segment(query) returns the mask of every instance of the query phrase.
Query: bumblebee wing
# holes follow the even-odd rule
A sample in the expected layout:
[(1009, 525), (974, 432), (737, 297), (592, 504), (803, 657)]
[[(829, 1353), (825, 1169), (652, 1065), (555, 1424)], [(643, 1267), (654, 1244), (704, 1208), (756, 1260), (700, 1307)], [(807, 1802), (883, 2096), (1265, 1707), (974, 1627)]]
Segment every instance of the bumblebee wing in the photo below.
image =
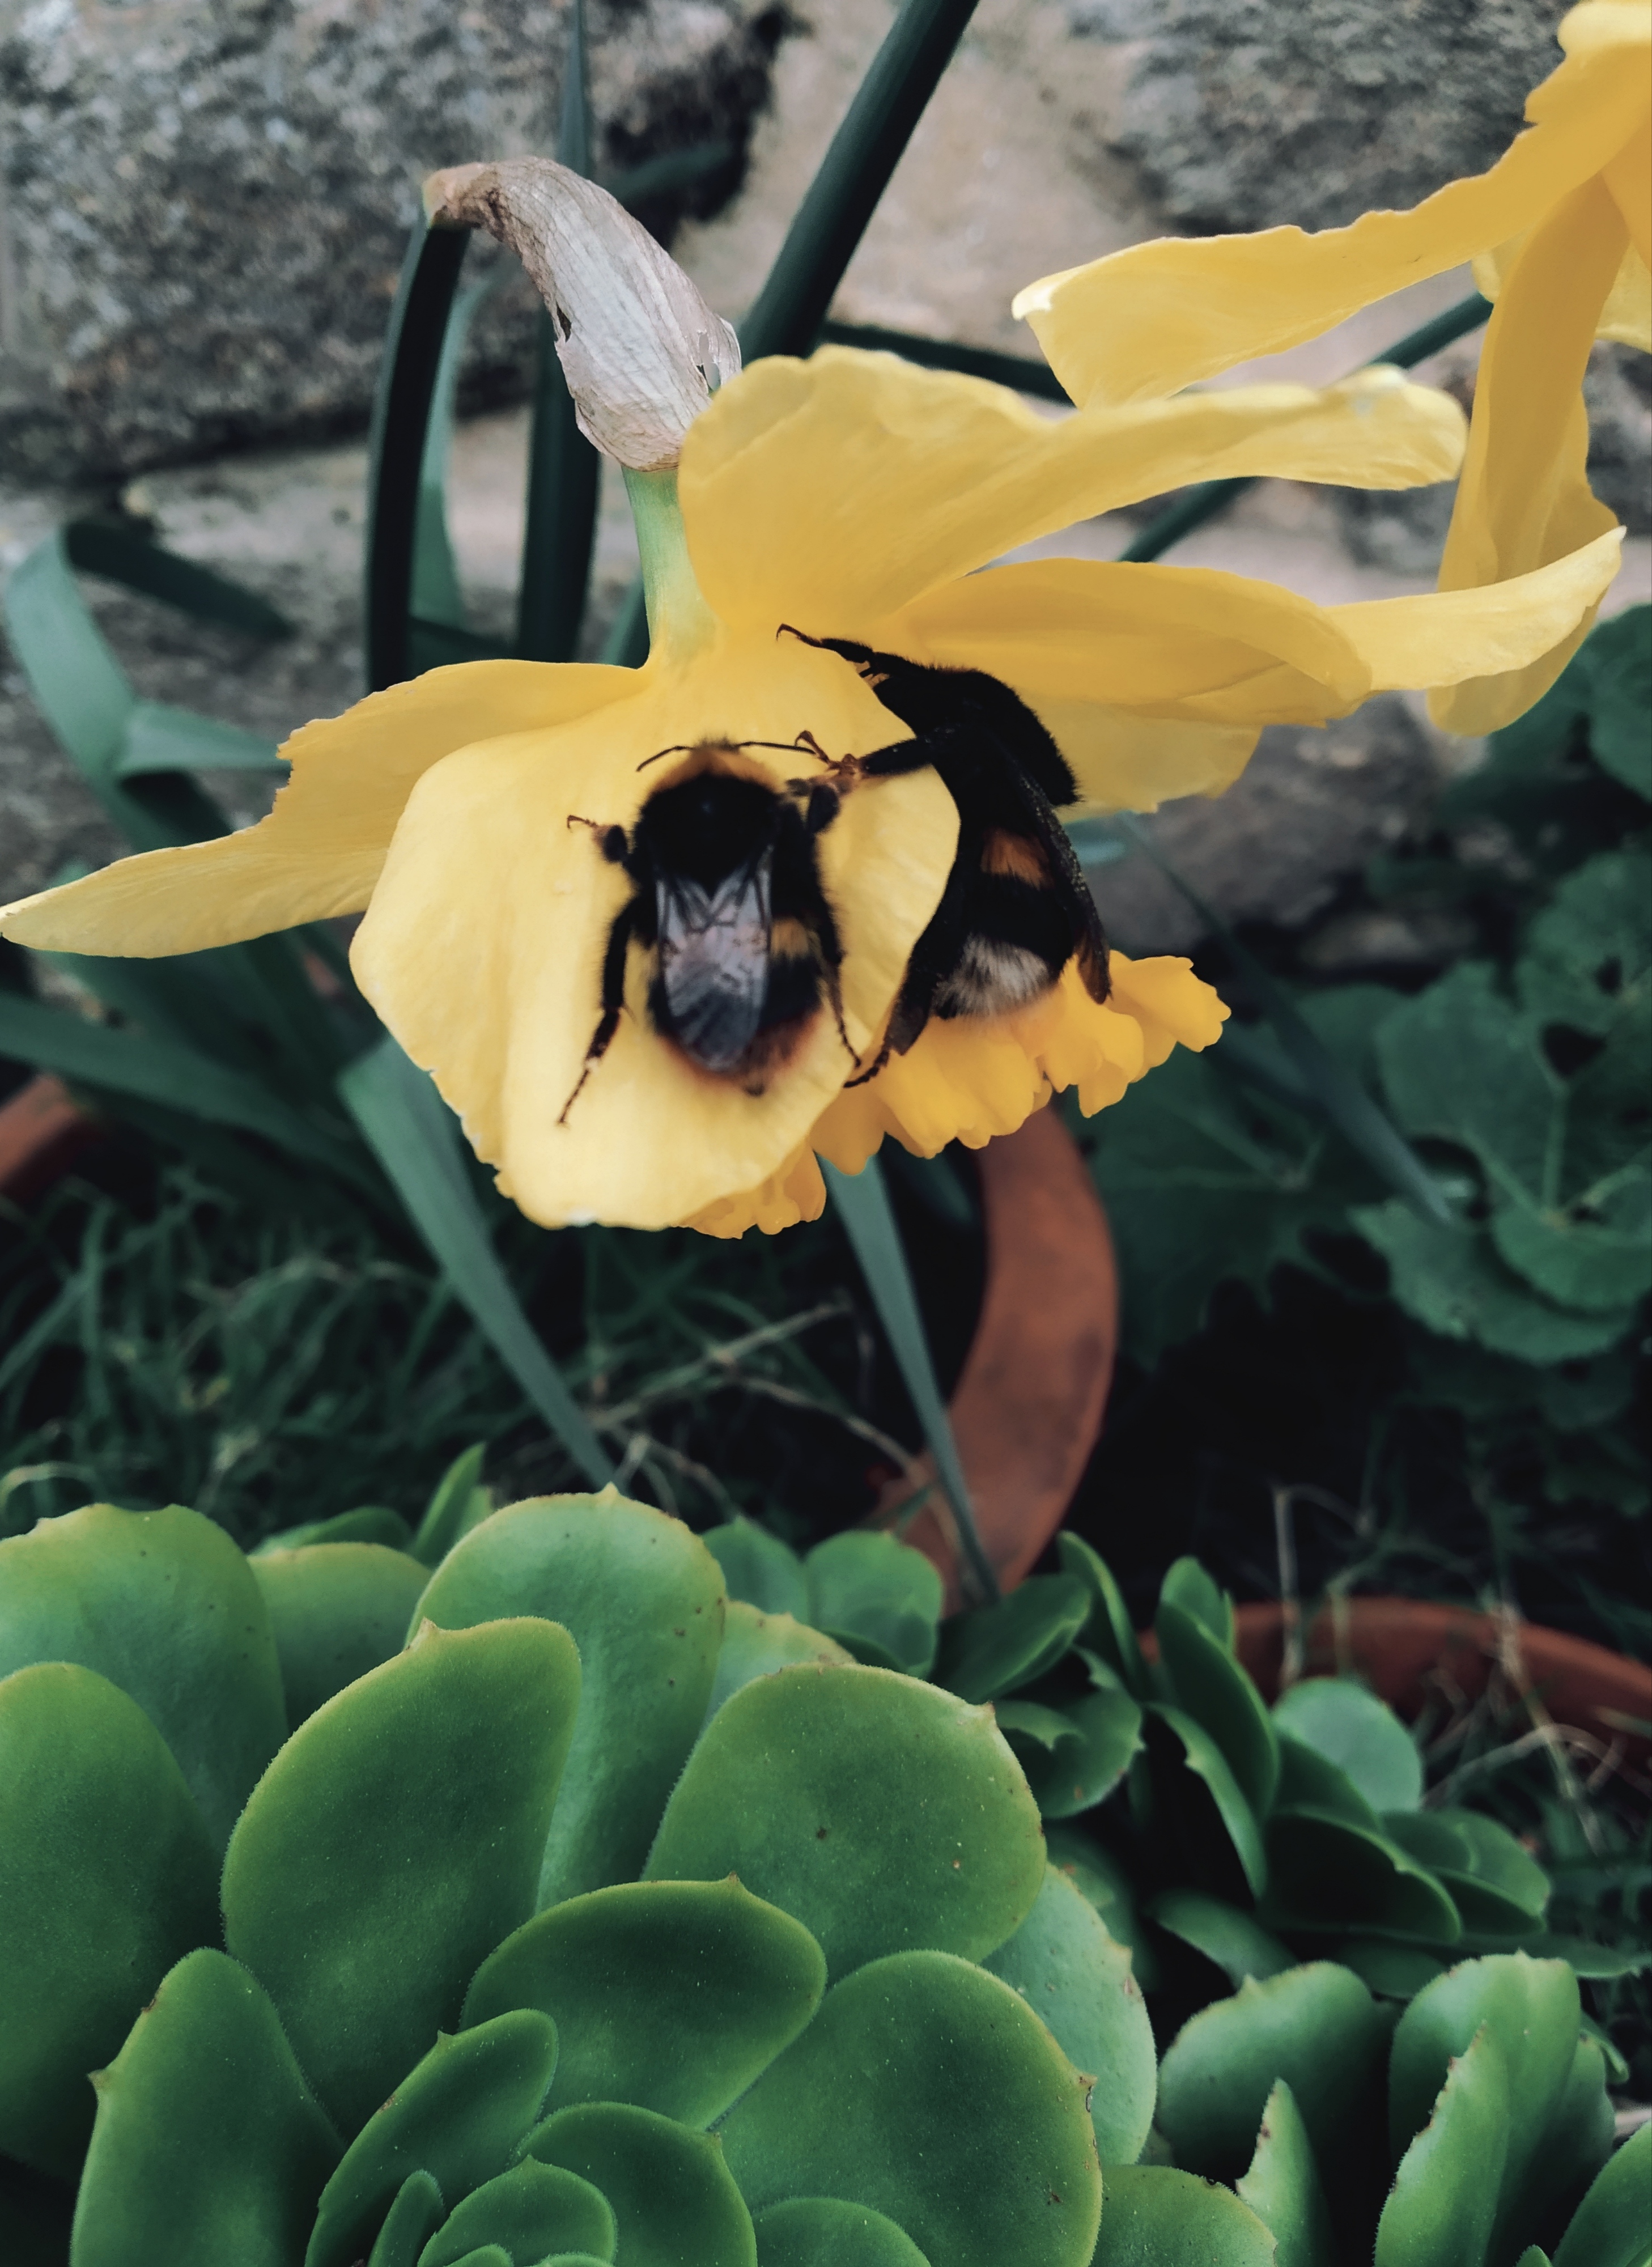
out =
[(694, 1059), (713, 1072), (731, 1069), (739, 1062), (758, 1034), (767, 988), (770, 952), (772, 850), (768, 850), (709, 891), (682, 877), (663, 877), (657, 886), (660, 979), (672, 1035)]

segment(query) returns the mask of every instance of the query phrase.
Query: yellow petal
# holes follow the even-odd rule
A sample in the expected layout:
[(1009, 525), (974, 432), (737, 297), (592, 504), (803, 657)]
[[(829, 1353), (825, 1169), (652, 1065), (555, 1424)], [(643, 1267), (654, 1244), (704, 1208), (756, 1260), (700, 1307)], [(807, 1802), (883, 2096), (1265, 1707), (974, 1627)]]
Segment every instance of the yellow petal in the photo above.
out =
[[(1218, 716), (1234, 723), (1319, 720), (1353, 706), (1371, 688), (1369, 671), (1325, 609), (1277, 585), (1218, 570), (1054, 558), (1000, 567), (949, 585), (907, 607), (878, 629), (889, 649), (953, 665), (979, 667), (1007, 682), (1038, 708), (1048, 698), (1090, 701), (1168, 717)], [(1272, 704), (1258, 713), (1250, 688), (1266, 677)]]
[[(722, 642), (683, 666), (633, 676), (634, 698), (585, 721), (466, 748), (427, 773), (410, 798), (351, 956), (364, 992), (414, 1060), (430, 1070), (481, 1156), (498, 1167), (501, 1189), (545, 1225), (593, 1219), (650, 1229), (685, 1221), (765, 1182), (793, 1158), (815, 1119), (854, 1067), (828, 1009), (819, 1015), (791, 1063), (760, 1097), (696, 1069), (647, 1023), (645, 955), (633, 948), (625, 1013), (610, 1048), (560, 1126), (599, 1016), (601, 965), (610, 926), (630, 886), (586, 828), (567, 825), (569, 814), (628, 827), (657, 779), (636, 767), (664, 746), (713, 737), (789, 741), (808, 728), (832, 754), (868, 751), (905, 733), (838, 657), (767, 635)], [(913, 946), (937, 902), (957, 841), (957, 812), (934, 773), (924, 772), (857, 789), (819, 843), (823, 878), (843, 933), (845, 1024), (859, 1053), (884, 1023)], [(748, 757), (781, 781), (811, 768), (804, 755), (750, 750)]]
[(892, 1057), (874, 1081), (841, 1092), (813, 1128), (813, 1147), (843, 1171), (857, 1172), (887, 1134), (917, 1154), (932, 1156), (953, 1138), (974, 1148), (1015, 1129), (1055, 1093), (1075, 1087), (1087, 1115), (1119, 1099), (1129, 1084), (1164, 1060), (1175, 1043), (1200, 1049), (1214, 1042), (1229, 1011), (1183, 959), (1132, 962), (1115, 951), (1110, 957), (1114, 994), (1101, 1006), (1090, 1000), (1072, 965), (1046, 997), (1008, 1016), (930, 1020), (907, 1055)]
[(1155, 716), (1090, 702), (1028, 693), (1027, 697), (1065, 756), (1080, 791), (1071, 815), (1104, 815), (1120, 811), (1150, 812), (1171, 799), (1191, 795), (1215, 796), (1225, 791), (1244, 771), (1259, 737), (1259, 726)]
[(1616, 526), (1553, 564), (1498, 583), (1462, 590), (1340, 605), (1328, 610), (1368, 669), (1372, 690), (1451, 686), (1524, 669), (1568, 639), (1590, 619), (1620, 565), (1623, 530)]
[(130, 957), (167, 956), (238, 942), (305, 921), (361, 910), (367, 905), (407, 796), (425, 770), (469, 742), (576, 718), (635, 691), (635, 673), (626, 670), (498, 660), (446, 667), (370, 696), (338, 717), (305, 724), (284, 744), (291, 774), (264, 820), (223, 839), (127, 858), (92, 876), (0, 910), (4, 934), (33, 948)]
[[(1494, 312), (1481, 358), (1470, 448), (1439, 572), (1442, 590), (1458, 592), (1520, 577), (1582, 550), (1616, 527), (1615, 517), (1591, 495), (1585, 473), (1589, 429), (1580, 386), (1604, 303), (1619, 273), (1627, 242), (1621, 213), (1603, 182), (1591, 180), (1565, 197), (1521, 245)], [(1561, 619), (1550, 640), (1518, 662), (1457, 672), (1460, 691), (1436, 701), (1435, 713), (1450, 730), (1470, 732), (1489, 731), (1524, 712), (1551, 684), (1589, 627), (1603, 581), (1585, 603), (1569, 611), (1563, 587), (1558, 594)]]
[(1652, 353), (1652, 269), (1633, 247), (1627, 253), (1605, 302), (1596, 336)]
[(753, 1227), (765, 1234), (778, 1233), (785, 1228), (818, 1218), (824, 1210), (826, 1189), (813, 1152), (806, 1144), (756, 1189), (719, 1200), (685, 1223), (699, 1231), (723, 1239), (736, 1239)]
[(827, 348), (808, 363), (767, 357), (722, 390), (688, 433), (678, 483), (692, 558), (705, 598), (725, 623), (770, 629), (784, 620), (814, 634), (859, 637), (886, 615), (1023, 542), (1118, 505), (1207, 478), (1262, 474), (1376, 487), (1415, 485), (1452, 476), (1460, 463), (1465, 427), (1450, 398), (1377, 370), (1323, 392), (1292, 385), (1244, 388), (1093, 416), (1042, 417), (1006, 390), (951, 373), (921, 370), (894, 357)]
[(1619, 208), (1643, 272), (1652, 267), (1652, 116), (1641, 128), (1604, 167), (1602, 177)]
[(1564, 19), (1558, 34), (1567, 58), (1527, 100), (1529, 128), (1487, 172), (1453, 182), (1408, 212), (1371, 211), (1347, 227), (1310, 235), (1293, 226), (1244, 236), (1156, 240), (1042, 280), (1017, 295), (1013, 312), (1029, 322), (1063, 386), (1081, 404), (1121, 404), (1166, 394), (1239, 363), (1308, 341), (1374, 301), (1457, 265), (1531, 228), (1555, 202), (1612, 162), (1645, 128), (1651, 98), (1647, 67), (1652, 18), (1641, 0), (1586, 0)]

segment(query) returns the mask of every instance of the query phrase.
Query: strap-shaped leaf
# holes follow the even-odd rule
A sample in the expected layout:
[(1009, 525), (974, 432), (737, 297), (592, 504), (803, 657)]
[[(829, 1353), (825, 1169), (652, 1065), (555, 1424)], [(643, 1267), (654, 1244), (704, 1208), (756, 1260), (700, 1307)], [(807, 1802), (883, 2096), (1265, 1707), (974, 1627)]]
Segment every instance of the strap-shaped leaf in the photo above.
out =
[(981, 1603), (997, 1599), (996, 1577), (980, 1539), (962, 1465), (933, 1368), (911, 1274), (878, 1163), (874, 1156), (856, 1176), (848, 1176), (823, 1159), (822, 1170), (921, 1425), (957, 1524), (965, 1577)]
[(90, 515), (68, 522), (62, 533), (69, 562), (82, 572), (95, 574), (167, 604), (198, 619), (216, 621), (242, 633), (275, 641), (292, 635), (294, 625), (264, 598), (199, 563), (171, 551), (144, 532), (142, 523), (112, 516)]
[(758, 298), (739, 327), (745, 361), (773, 354), (807, 354), (816, 342), (834, 293), (914, 129), (974, 11), (975, 0), (906, 0), (855, 97), (798, 210)]
[[(596, 449), (579, 429), (573, 402), (555, 351), (551, 316), (540, 312), (516, 648), (524, 658), (556, 662), (574, 658), (584, 610), (599, 501), (600, 463)], [(581, 175), (591, 175), (591, 144), (584, 0), (575, 0), (569, 27), (568, 53), (557, 142), (558, 162)]]
[(426, 441), (451, 310), (469, 238), (466, 231), (429, 227), (412, 237), (385, 339), (370, 442), (365, 605), (365, 650), (369, 689), (380, 690), (414, 674), (409, 641), (415, 566)]
[(114, 1095), (131, 1096), (188, 1111), (209, 1121), (255, 1133), (378, 1198), (381, 1187), (363, 1157), (349, 1141), (325, 1130), (274, 1095), (261, 1082), (224, 1067), (192, 1047), (99, 1024), (75, 1015), (0, 994), (0, 1053)]
[(461, 1149), (459, 1126), (428, 1077), (413, 1065), (394, 1039), (387, 1036), (350, 1065), (339, 1079), (339, 1093), (406, 1206), (407, 1212), (464, 1303), (532, 1405), (592, 1485), (600, 1487), (613, 1478), (612, 1463), (524, 1314), (490, 1242)]

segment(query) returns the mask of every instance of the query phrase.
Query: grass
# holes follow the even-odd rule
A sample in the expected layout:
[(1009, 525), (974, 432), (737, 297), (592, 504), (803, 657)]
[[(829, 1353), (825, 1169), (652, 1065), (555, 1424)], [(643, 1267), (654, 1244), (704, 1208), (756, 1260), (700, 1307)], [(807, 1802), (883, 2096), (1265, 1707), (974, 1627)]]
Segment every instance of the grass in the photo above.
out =
[[(32, 1208), (0, 1210), (0, 1534), (93, 1499), (140, 1508), (170, 1500), (193, 1503), (249, 1544), (271, 1530), (373, 1501), (415, 1516), (446, 1464), (475, 1440), (488, 1442), (488, 1478), (506, 1500), (581, 1484), (415, 1244), (365, 1214), (278, 1210), (125, 1133)], [(702, 1526), (742, 1509), (804, 1543), (855, 1519), (911, 1454), (918, 1432), (869, 1317), (848, 1250), (829, 1221), (728, 1247), (684, 1231), (657, 1236), (597, 1229), (551, 1236), (512, 1218), (503, 1252), (532, 1321), (613, 1453), (628, 1490)], [(961, 1358), (973, 1310), (967, 1252), (959, 1265), (930, 1269), (936, 1300), (951, 1307), (952, 1366)]]

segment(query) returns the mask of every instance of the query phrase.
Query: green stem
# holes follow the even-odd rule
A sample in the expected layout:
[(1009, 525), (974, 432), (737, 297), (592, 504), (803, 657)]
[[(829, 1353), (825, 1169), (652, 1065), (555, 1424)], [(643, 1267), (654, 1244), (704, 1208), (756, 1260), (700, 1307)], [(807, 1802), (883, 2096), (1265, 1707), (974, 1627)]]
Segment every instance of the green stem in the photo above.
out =
[(623, 473), (637, 536), (651, 649), (676, 661), (709, 642), (716, 623), (700, 591), (688, 553), (679, 500), (676, 470), (645, 472), (626, 467)]

